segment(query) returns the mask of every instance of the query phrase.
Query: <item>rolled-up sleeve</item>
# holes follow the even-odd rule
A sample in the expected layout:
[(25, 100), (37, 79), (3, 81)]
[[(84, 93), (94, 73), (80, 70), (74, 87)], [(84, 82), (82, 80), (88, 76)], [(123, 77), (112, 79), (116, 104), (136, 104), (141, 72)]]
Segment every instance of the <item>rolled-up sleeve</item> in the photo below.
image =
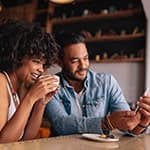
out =
[(72, 114), (71, 115), (67, 114), (62, 103), (55, 98), (53, 98), (47, 105), (45, 111), (45, 116), (53, 125), (53, 126), (59, 136), (60, 135), (74, 134), (81, 133), (102, 133), (100, 126), (100, 123), (102, 118), (98, 117), (87, 117), (89, 118), (83, 117), (78, 117)]

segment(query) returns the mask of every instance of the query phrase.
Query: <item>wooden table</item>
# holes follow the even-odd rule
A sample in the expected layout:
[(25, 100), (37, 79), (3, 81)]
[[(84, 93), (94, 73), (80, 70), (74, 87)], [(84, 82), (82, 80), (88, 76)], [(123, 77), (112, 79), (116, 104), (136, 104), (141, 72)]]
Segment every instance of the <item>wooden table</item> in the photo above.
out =
[(119, 142), (115, 142), (107, 143), (97, 141), (93, 141), (82, 138), (81, 135), (76, 135), (62, 136), (51, 138), (41, 139), (28, 141), (11, 143), (7, 144), (0, 144), (0, 150), (106, 150), (110, 149), (121, 150), (150, 150), (150, 134), (142, 135), (136, 137), (124, 136), (119, 133), (120, 134), (119, 136), (120, 138)]

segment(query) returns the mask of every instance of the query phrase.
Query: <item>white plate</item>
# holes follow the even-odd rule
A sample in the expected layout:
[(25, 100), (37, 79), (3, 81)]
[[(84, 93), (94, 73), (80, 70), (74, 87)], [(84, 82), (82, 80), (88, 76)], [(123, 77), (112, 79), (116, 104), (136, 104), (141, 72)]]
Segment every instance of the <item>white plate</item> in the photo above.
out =
[(84, 138), (97, 141), (106, 142), (114, 142), (119, 141), (119, 138), (115, 137), (113, 138), (107, 137), (105, 138), (100, 136), (102, 135), (99, 134), (82, 134), (81, 136)]

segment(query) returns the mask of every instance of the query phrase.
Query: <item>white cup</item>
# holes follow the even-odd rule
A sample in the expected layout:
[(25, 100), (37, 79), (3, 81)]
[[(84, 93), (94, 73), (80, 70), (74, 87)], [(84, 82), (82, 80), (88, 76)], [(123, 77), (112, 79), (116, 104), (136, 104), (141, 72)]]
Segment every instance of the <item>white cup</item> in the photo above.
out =
[[(53, 75), (53, 79), (54, 78), (58, 81), (56, 81), (51, 84), (56, 85), (56, 87), (53, 87), (52, 91), (55, 91), (59, 85), (60, 80), (59, 76), (55, 75)], [(42, 75), (38, 78), (42, 78), (41, 79), (50, 75)]]
[(46, 74), (44, 75), (39, 76), (40, 79), (50, 76), (47, 74)]
[(58, 81), (54, 82), (55, 85), (59, 85), (60, 80), (59, 76), (55, 75), (54, 76), (57, 80)]
[(55, 87), (53, 87), (53, 91), (54, 91), (58, 88), (60, 81), (60, 80), (59, 76), (55, 75), (54, 74), (54, 78), (58, 81), (53, 82), (54, 85), (58, 85)]

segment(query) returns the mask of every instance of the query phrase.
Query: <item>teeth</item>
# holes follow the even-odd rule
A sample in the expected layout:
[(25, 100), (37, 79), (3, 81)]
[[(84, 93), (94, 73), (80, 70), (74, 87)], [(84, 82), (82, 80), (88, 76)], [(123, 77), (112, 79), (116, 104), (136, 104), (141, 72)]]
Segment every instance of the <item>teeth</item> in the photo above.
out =
[(32, 75), (36, 78), (37, 78), (41, 75), (33, 73)]

